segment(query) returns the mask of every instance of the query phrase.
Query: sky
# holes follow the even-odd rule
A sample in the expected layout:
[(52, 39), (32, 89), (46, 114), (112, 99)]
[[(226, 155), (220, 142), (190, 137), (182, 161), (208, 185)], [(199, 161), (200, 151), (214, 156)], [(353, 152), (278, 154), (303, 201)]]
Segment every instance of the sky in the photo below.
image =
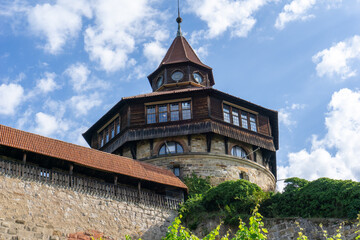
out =
[[(215, 88), (264, 107), (279, 111), (280, 149), (277, 153), (279, 189), (283, 187), (283, 179), (290, 177), (299, 177), (312, 180), (322, 177), (360, 181), (360, 0), (181, 0), (182, 32), (202, 61), (213, 68)], [(105, 113), (123, 97), (152, 92), (146, 77), (156, 69), (176, 35), (177, 0), (171, 0), (9, 0), (1, 0), (0, 5), (0, 124), (85, 146), (88, 146), (81, 135)]]

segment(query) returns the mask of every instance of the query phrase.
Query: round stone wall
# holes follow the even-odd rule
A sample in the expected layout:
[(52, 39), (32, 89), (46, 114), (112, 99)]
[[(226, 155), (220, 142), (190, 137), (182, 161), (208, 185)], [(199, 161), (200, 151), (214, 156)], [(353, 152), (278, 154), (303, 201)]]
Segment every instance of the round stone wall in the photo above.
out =
[(230, 155), (209, 153), (184, 153), (184, 154), (161, 156), (145, 160), (143, 161), (149, 163), (162, 167), (170, 169), (176, 167), (180, 167), (180, 178), (191, 175), (193, 173), (205, 177), (209, 176), (212, 184), (217, 185), (226, 180), (237, 180), (241, 178), (248, 180), (251, 182), (256, 184), (265, 191), (275, 191), (276, 181), (274, 175), (266, 168), (259, 164), (253, 161), (236, 157)]

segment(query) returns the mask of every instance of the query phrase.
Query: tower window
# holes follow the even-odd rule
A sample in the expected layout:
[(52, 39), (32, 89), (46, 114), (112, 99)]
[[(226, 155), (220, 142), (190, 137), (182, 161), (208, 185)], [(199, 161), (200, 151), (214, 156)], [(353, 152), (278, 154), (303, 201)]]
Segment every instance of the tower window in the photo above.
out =
[(159, 111), (159, 122), (167, 122), (167, 116), (168, 114), (167, 105), (161, 105), (158, 107)]
[(183, 102), (179, 102), (157, 105), (155, 105), (147, 106), (146, 111), (147, 117), (147, 122), (148, 124), (165, 122), (172, 121), (186, 120), (191, 119), (191, 102), (189, 101), (185, 101)]
[(224, 121), (230, 123), (230, 106), (224, 104), (223, 109), (224, 117)]
[(248, 112), (226, 104), (223, 104), (223, 113), (224, 121), (231, 124), (257, 132), (257, 116)]
[(116, 117), (116, 118), (106, 125), (102, 129), (98, 134), (99, 139), (98, 143), (98, 147), (101, 148), (118, 134), (120, 133), (120, 117)]
[(248, 159), (246, 151), (242, 148), (238, 146), (234, 146), (232, 149), (231, 153), (234, 157), (235, 156), (243, 158)]
[(156, 121), (156, 107), (154, 106), (150, 106), (148, 107), (147, 108), (147, 123), (155, 123)]
[(161, 147), (159, 151), (158, 155), (165, 155), (170, 154), (183, 153), (183, 148), (179, 143), (175, 142), (165, 142)]
[(173, 171), (174, 175), (178, 177), (180, 176), (180, 167), (178, 166), (174, 166)]

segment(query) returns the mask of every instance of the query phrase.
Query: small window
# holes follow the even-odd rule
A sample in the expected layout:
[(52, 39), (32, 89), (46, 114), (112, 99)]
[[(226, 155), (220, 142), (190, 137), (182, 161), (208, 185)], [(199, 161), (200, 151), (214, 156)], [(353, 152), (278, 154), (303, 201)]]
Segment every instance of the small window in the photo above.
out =
[(159, 122), (167, 122), (167, 105), (160, 105), (159, 108)]
[(243, 129), (244, 128), (248, 128), (247, 113), (246, 112), (242, 112), (241, 114), (242, 124)]
[(245, 173), (241, 172), (239, 174), (239, 179), (244, 179), (244, 174)]
[(109, 134), (110, 133), (106, 132), (105, 138), (105, 142), (106, 144), (109, 140)]
[(239, 126), (239, 111), (237, 109), (233, 108), (232, 111), (233, 124), (237, 126)]
[(224, 120), (226, 122), (230, 123), (230, 108), (229, 106), (224, 104), (223, 106)]
[(235, 156), (243, 158), (247, 158), (246, 159), (248, 158), (247, 155), (246, 151), (242, 148), (238, 146), (234, 146), (232, 149), (231, 153), (234, 157)]
[(104, 145), (104, 138), (102, 136), (100, 139), (100, 147), (103, 147)]
[(185, 120), (191, 119), (191, 106), (190, 102), (182, 102), (182, 119)]
[(170, 104), (170, 109), (171, 115), (170, 113), (171, 119), (171, 121), (178, 121), (179, 119), (179, 104), (177, 103), (173, 103), (175, 104)]
[(161, 147), (158, 154), (160, 155), (173, 154), (179, 153), (183, 153), (183, 148), (179, 143), (175, 142), (165, 142)]
[(173, 168), (173, 172), (175, 176), (179, 177), (180, 175), (180, 167), (177, 166)]
[(155, 106), (150, 106), (148, 107), (147, 108), (147, 122), (148, 124), (153, 123), (157, 122), (156, 121), (156, 110)]
[(114, 138), (115, 134), (115, 129), (113, 127), (111, 130), (111, 138)]
[(120, 132), (120, 126), (119, 122), (116, 126), (116, 134), (119, 134)]
[(251, 114), (250, 115), (250, 129), (253, 131), (257, 132), (256, 118), (255, 115)]

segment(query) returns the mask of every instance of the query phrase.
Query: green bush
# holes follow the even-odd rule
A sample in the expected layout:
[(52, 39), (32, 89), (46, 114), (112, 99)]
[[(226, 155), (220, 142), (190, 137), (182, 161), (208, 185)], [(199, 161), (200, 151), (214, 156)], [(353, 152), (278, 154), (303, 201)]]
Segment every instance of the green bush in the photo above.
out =
[(193, 174), (189, 177), (185, 177), (184, 180), (184, 182), (188, 188), (189, 190), (189, 196), (190, 198), (196, 195), (197, 194), (202, 194), (209, 190), (212, 186), (210, 183), (210, 177), (205, 177), (207, 178), (198, 177), (195, 173), (191, 173)]
[(182, 205), (181, 212), (184, 216), (184, 219), (190, 229), (195, 229), (200, 222), (205, 218), (214, 217), (222, 218), (226, 224), (237, 224), (239, 217), (247, 220), (256, 205), (266, 198), (267, 194), (264, 193), (257, 185), (245, 180), (238, 180), (236, 181), (226, 181), (215, 187), (211, 188), (202, 194), (196, 194), (191, 197)]
[(275, 194), (269, 199), (262, 204), (261, 213), (267, 217), (297, 217), (312, 218), (316, 217), (327, 218), (348, 218), (352, 219), (356, 218), (357, 214), (360, 210), (360, 183), (349, 180), (336, 180), (325, 178), (321, 178), (311, 182), (302, 179), (294, 178), (286, 180), (288, 184), (284, 190), (284, 192)]

